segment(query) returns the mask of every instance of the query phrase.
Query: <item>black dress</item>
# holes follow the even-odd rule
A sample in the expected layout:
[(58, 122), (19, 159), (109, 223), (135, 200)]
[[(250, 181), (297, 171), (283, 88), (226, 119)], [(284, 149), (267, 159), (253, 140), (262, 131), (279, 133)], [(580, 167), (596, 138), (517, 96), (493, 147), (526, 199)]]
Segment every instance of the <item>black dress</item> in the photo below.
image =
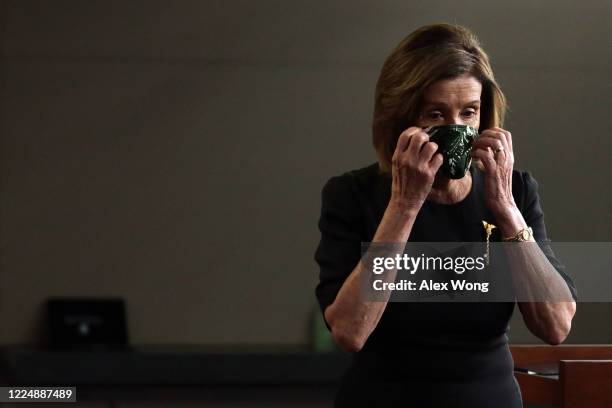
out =
[[(515, 303), (411, 303), (389, 302), (376, 328), (361, 350), (354, 354), (353, 362), (343, 379), (335, 400), (336, 407), (522, 407), (521, 395), (513, 375), (513, 362), (508, 346), (507, 329)], [(319, 224), (322, 238), (314, 256), (320, 267), (320, 281), (316, 288), (316, 294), (322, 311), (333, 302), (340, 288), (361, 257), (361, 242), (371, 242), (390, 199), (391, 179), (378, 171), (378, 164), (373, 165), (329, 179), (322, 191), (322, 209)], [(463, 201), (449, 206), (426, 201), (418, 214), (409, 238), (413, 242), (481, 242), (486, 240), (482, 220), (496, 224), (495, 219), (485, 205), (484, 196), (483, 173), (472, 166), (472, 190)], [(513, 171), (513, 193), (516, 203), (538, 242), (547, 242), (546, 232), (535, 180), (526, 172)], [(543, 251), (567, 283), (575, 299), (574, 285), (548, 246), (541, 243)], [(499, 240), (495, 233), (491, 240)]]

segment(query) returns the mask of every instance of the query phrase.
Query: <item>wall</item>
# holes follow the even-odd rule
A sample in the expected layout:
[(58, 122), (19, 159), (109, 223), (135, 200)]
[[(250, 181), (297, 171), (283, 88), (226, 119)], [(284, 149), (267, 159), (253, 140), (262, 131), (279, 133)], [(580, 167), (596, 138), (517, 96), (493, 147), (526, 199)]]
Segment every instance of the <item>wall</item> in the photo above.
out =
[[(517, 167), (530, 170), (539, 181), (551, 238), (563, 241), (610, 241), (612, 202), (609, 192), (611, 142), (606, 132), (612, 91), (611, 2), (519, 1), (501, 5), (482, 0), (458, 3), (447, 1), (336, 1), (332, 2), (238, 1), (24, 1), (0, 2), (1, 43), (0, 90), (0, 317), (3, 323), (0, 343), (34, 343), (40, 338), (42, 303), (50, 295), (124, 295), (128, 303), (132, 343), (305, 343), (309, 318), (318, 271), (312, 257), (318, 238), (317, 223), (320, 189), (329, 177), (376, 160), (369, 141), (374, 84), (384, 58), (401, 38), (421, 24), (442, 21), (456, 22), (473, 28), (488, 51), (511, 107), (506, 127), (514, 133)], [(580, 305), (570, 342), (611, 342), (612, 330), (603, 318), (610, 305)], [(513, 341), (532, 341), (521, 322), (515, 319), (511, 332)]]

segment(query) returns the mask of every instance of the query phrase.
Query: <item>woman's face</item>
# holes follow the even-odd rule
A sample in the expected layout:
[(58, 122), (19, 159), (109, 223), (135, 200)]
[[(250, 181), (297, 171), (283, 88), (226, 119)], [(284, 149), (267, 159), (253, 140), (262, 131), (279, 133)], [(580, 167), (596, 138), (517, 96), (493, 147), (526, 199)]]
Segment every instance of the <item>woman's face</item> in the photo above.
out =
[(457, 78), (441, 80), (434, 83), (427, 88), (424, 93), (424, 101), (421, 112), (416, 125), (420, 127), (426, 127), (438, 125), (459, 124), (472, 126), (478, 130), (480, 122), (480, 107), (481, 101), (482, 85), (475, 77), (468, 75), (457, 77)]

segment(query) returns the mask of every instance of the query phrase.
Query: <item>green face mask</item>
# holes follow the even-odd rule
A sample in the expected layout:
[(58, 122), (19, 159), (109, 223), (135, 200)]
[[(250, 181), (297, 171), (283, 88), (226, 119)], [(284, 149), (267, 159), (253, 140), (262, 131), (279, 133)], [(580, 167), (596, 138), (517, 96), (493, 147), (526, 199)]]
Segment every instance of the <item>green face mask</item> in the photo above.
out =
[(464, 177), (469, 166), (471, 158), (470, 154), (472, 149), (472, 141), (479, 136), (478, 132), (475, 128), (465, 125), (442, 125), (433, 127), (427, 132), (430, 136), (430, 141), (435, 142), (438, 146), (438, 152), (443, 155), (443, 163), (440, 170), (448, 177), (452, 179), (459, 179)]

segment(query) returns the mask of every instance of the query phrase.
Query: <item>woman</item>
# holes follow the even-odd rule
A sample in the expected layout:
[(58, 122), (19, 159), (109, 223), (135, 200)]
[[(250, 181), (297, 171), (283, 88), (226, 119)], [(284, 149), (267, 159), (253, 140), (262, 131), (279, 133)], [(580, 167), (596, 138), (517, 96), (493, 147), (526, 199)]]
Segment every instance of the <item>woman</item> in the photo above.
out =
[[(490, 220), (497, 230), (491, 240), (547, 241), (546, 232), (535, 180), (527, 173), (513, 170), (513, 136), (502, 127), (505, 110), (505, 98), (496, 82), (487, 56), (472, 33), (460, 26), (440, 24), (422, 27), (405, 38), (387, 58), (377, 83), (373, 130), (374, 146), (378, 154), (378, 163), (331, 178), (322, 190), (321, 239), (315, 257), (320, 267), (320, 281), (315, 292), (336, 344), (356, 354), (353, 363), (344, 378), (336, 399), (336, 407), (378, 406), (439, 407), (521, 407), (521, 395), (513, 376), (513, 365), (507, 342), (506, 331), (515, 303), (404, 303), (367, 301), (360, 289), (360, 276), (366, 272), (361, 262), (361, 242), (476, 242), (485, 240), (486, 233), (481, 220)], [(531, 245), (511, 255), (525, 266), (512, 278), (529, 293), (533, 288), (561, 296), (564, 301), (521, 301), (518, 305), (528, 329), (547, 343), (559, 345), (568, 335), (575, 310), (575, 288), (547, 246)], [(469, 125), (479, 130), (480, 136), (472, 144), (472, 165), (461, 179), (448, 178), (440, 169), (442, 158), (435, 143), (430, 140), (425, 128), (447, 124)]]

